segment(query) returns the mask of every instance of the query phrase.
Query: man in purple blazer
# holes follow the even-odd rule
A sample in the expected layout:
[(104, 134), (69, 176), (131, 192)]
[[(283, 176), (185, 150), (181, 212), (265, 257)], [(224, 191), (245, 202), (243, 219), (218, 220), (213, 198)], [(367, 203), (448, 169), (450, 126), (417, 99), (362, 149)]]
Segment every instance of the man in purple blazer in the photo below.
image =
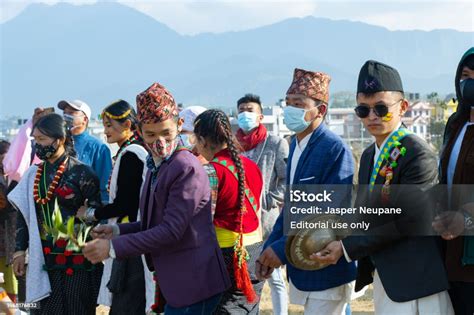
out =
[(145, 145), (150, 153), (147, 163), (149, 170), (142, 192), (140, 204), (141, 222), (116, 225), (107, 225), (96, 227), (92, 233), (95, 239), (85, 245), (84, 254), (93, 264), (102, 261), (109, 257), (120, 259), (144, 254), (150, 269), (154, 269), (161, 292), (166, 299), (165, 314), (210, 314), (219, 303), (222, 294), (230, 285), (228, 273), (216, 239), (215, 231), (212, 223), (210, 186), (207, 174), (193, 154), (182, 147), (179, 134), (183, 121), (179, 119), (176, 104), (171, 94), (160, 84), (156, 83), (137, 96), (138, 117)]

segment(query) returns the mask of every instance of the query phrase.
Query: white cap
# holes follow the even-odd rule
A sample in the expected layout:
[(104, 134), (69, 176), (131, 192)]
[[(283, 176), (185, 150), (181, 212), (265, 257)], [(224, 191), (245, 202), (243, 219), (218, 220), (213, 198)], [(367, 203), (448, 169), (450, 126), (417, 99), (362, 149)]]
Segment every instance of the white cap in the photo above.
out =
[(91, 116), (91, 108), (84, 102), (80, 100), (74, 100), (70, 101), (66, 100), (61, 100), (58, 104), (58, 108), (62, 110), (64, 110), (66, 106), (69, 106), (76, 110), (81, 111), (85, 114), (88, 119), (90, 120)]
[(184, 121), (182, 128), (184, 131), (188, 131), (193, 132), (194, 130), (194, 122), (197, 116), (207, 110), (205, 107), (199, 106), (191, 106), (184, 109), (179, 113), (179, 117), (183, 119)]

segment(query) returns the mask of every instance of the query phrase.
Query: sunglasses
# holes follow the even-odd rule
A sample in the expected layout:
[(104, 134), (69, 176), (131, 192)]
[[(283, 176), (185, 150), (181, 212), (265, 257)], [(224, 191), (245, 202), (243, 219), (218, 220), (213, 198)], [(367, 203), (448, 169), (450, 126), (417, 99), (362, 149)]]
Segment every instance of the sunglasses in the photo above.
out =
[(373, 110), (376, 116), (380, 117), (384, 117), (388, 114), (389, 110), (389, 107), (391, 107), (399, 103), (399, 102), (403, 100), (401, 99), (390, 105), (382, 104), (378, 104), (372, 107), (371, 107), (364, 105), (359, 105), (354, 109), (356, 114), (359, 118), (365, 118), (369, 116), (371, 110)]

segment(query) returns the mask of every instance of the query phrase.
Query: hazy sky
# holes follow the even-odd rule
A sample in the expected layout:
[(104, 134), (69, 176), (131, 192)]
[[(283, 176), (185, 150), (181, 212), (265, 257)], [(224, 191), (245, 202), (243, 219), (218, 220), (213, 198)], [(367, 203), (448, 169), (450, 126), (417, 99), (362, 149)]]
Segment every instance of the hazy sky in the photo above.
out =
[[(474, 31), (474, 1), (464, 0), (455, 0), (451, 1), (441, 0), (420, 0), (416, 1), (404, 0), (395, 1), (375, 0), (342, 1), (338, 0), (324, 1), (272, 1), (268, 0), (238, 1), (207, 1), (185, 0), (166, 1), (158, 0), (115, 0), (152, 16), (181, 34), (194, 34), (204, 32), (219, 32), (243, 30), (274, 23), (290, 17), (297, 17), (312, 16), (365, 22), (371, 24), (383, 26), (391, 30), (409, 30), (416, 29), (423, 30), (444, 29), (448, 28), (463, 31)], [(18, 15), (31, 2), (41, 2), (49, 4), (54, 4), (60, 1), (52, 0), (42, 1), (0, 0), (0, 24)], [(79, 5), (96, 3), (95, 0), (70, 0), (65, 2)]]

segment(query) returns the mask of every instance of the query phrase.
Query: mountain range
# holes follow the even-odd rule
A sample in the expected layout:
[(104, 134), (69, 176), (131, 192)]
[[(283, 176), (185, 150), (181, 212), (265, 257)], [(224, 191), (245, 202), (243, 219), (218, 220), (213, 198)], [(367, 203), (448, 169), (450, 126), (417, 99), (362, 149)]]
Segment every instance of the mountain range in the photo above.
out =
[(311, 17), (289, 19), (270, 25), (243, 31), (214, 34), (182, 35), (149, 16), (127, 6), (112, 2), (99, 2), (95, 4), (80, 6), (63, 3), (52, 5), (33, 3), (16, 17), (0, 25), (0, 115), (30, 115), (36, 106), (55, 106), (60, 99), (81, 99), (90, 104), (96, 114), (109, 103), (120, 98), (135, 104), (135, 95), (156, 81), (166, 86), (179, 102), (189, 105), (204, 105), (210, 107), (222, 107), (235, 106), (236, 99), (249, 92), (259, 94), (265, 104), (272, 104), (285, 95), (295, 67), (326, 72), (332, 76), (330, 91), (355, 91), (358, 72), (363, 63), (370, 58), (391, 64), (400, 71), (406, 91), (422, 93), (436, 92), (440, 94), (454, 92), (454, 74), (460, 57), (474, 42), (474, 32), (461, 32), (453, 30), (416, 31), (391, 31), (385, 28), (358, 22)]

